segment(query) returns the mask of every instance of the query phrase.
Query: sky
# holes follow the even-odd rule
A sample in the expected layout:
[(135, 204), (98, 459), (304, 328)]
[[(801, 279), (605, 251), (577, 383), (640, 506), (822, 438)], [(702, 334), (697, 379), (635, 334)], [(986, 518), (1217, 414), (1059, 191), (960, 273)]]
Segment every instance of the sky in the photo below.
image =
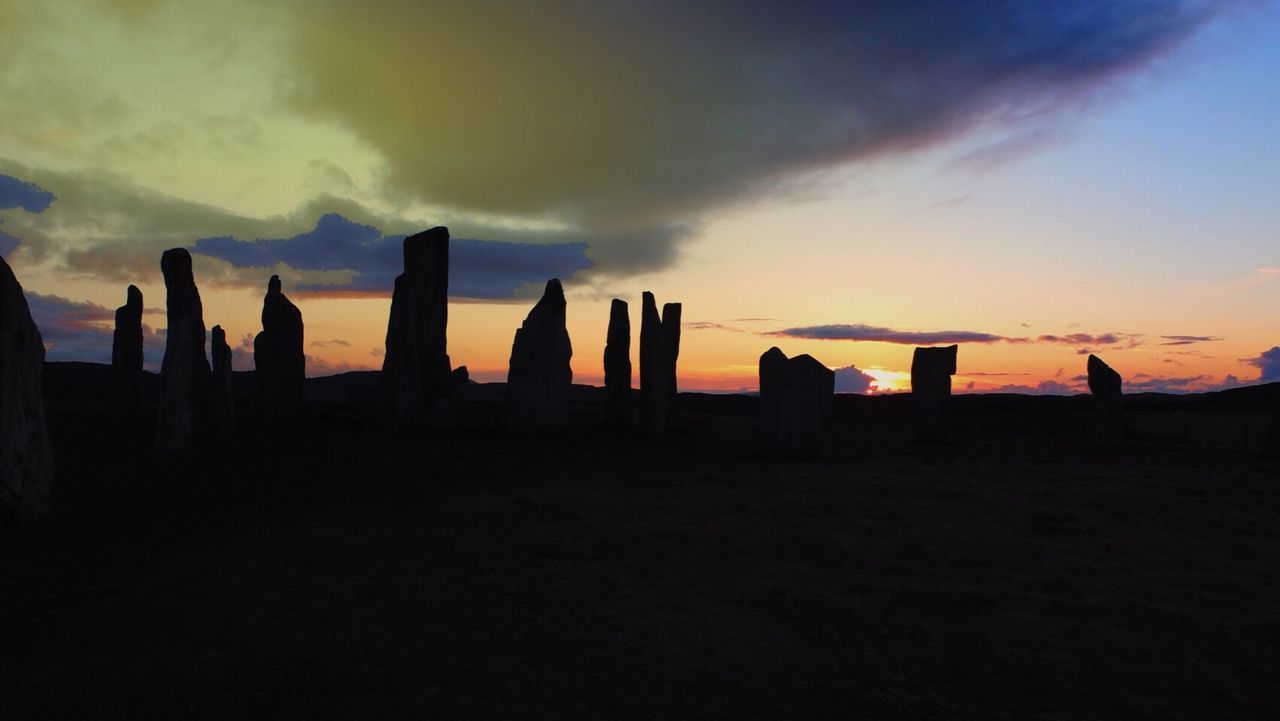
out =
[(839, 392), (906, 390), (914, 346), (959, 343), (957, 392), (1084, 393), (1085, 358), (1095, 352), (1124, 376), (1127, 391), (1193, 392), (1280, 379), (1280, 2), (1245, 1), (802, 3), (738, 2), (308, 0), (188, 2), (152, 0), (0, 0), (0, 250), (22, 282), (51, 360), (108, 361), (114, 312), (131, 282), (144, 291), (147, 365), (159, 367), (165, 320), (159, 255), (173, 246), (191, 250), (208, 326), (224, 326), (239, 370), (249, 370), (267, 281), (275, 273), (305, 316), (309, 376), (379, 367), (403, 236), (447, 224), (452, 239), (449, 353), (479, 381), (504, 381), (513, 335), (549, 277), (565, 281), (575, 382), (600, 384), (610, 298), (626, 299), (638, 330), (640, 292), (683, 303), (681, 390), (754, 390), (759, 355), (775, 344), (789, 355), (808, 353), (836, 371)]

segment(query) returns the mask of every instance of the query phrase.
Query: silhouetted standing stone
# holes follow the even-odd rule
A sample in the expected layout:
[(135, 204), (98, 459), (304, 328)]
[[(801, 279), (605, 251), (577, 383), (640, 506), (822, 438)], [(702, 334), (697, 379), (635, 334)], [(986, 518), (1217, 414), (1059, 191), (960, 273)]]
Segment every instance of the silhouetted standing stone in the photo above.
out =
[(233, 433), (236, 425), (233, 388), (232, 387), (232, 352), (226, 341), (225, 333), (220, 325), (215, 325), (212, 330), (210, 347), (212, 358), (212, 371), (210, 399), (213, 411), (213, 416), (217, 432), (224, 435)]
[(191, 257), (185, 249), (178, 248), (166, 251), (160, 260), (166, 286), (167, 319), (166, 346), (161, 372), (159, 405), (156, 434), (158, 451), (164, 454), (178, 452), (191, 446), (193, 435), (193, 422), (203, 416), (207, 406), (210, 369), (205, 353), (206, 330), (202, 314), (202, 305), (192, 272)]
[(1114, 449), (1123, 446), (1125, 433), (1122, 411), (1122, 380), (1121, 375), (1092, 353), (1087, 360), (1088, 385), (1096, 401), (1095, 413), (1094, 442), (1097, 447)]
[(142, 327), (143, 297), (141, 292), (134, 284), (127, 288), (127, 303), (116, 310), (111, 360), (114, 389), (114, 409), (118, 418), (126, 418), (136, 413), (140, 405), (143, 362), (143, 331)]
[(0, 515), (21, 520), (36, 518), (47, 511), (53, 474), (53, 453), (46, 429), (42, 385), (45, 351), (40, 333), (30, 314), (23, 290), (7, 263), (0, 257)]
[(261, 317), (263, 329), (254, 339), (254, 359), (258, 384), (261, 391), (264, 416), (275, 417), (293, 414), (301, 410), (304, 403), (305, 362), (304, 345), (304, 326), (301, 312), (282, 292), (279, 276), (270, 277)]
[(679, 351), (681, 304), (669, 303), (664, 306), (663, 314), (659, 316), (653, 294), (647, 291), (643, 293), (640, 343), (641, 409), (645, 431), (656, 434), (662, 433), (678, 422), (678, 390), (676, 369)]
[(463, 365), (452, 370), (451, 375), (451, 381), (455, 392), (461, 390), (470, 382), (469, 373), (467, 366)]
[(774, 347), (762, 354), (759, 363), (759, 385), (766, 441), (773, 449), (787, 453), (813, 453), (820, 449), (835, 387), (835, 373), (807, 354), (788, 359), (780, 349)]
[(915, 410), (915, 433), (917, 440), (928, 442), (938, 442), (947, 440), (949, 433), (947, 410), (951, 393), (951, 376), (955, 374), (958, 346), (953, 345), (945, 347), (915, 348), (911, 370), (911, 380), (913, 403)]
[(604, 351), (604, 379), (608, 417), (613, 421), (628, 425), (632, 420), (632, 366), (630, 358), (631, 330), (627, 302), (620, 299), (612, 299), (606, 345)]
[(560, 281), (552, 278), (546, 285), (544, 293), (515, 334), (507, 381), (508, 427), (519, 432), (551, 429), (563, 424), (572, 382), (570, 362), (572, 350), (566, 326), (566, 303)]
[(446, 227), (436, 227), (404, 239), (404, 273), (396, 278), (387, 332), (385, 353), (380, 382), (381, 405), (391, 421), (410, 424), (433, 420), (438, 402), (449, 395), (453, 386), (447, 343), (449, 235)]

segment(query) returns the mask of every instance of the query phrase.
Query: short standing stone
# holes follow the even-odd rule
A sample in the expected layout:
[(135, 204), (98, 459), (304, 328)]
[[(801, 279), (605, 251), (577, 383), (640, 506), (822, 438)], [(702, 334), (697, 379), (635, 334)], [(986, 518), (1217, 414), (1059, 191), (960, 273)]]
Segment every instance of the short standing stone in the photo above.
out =
[(264, 416), (272, 417), (291, 415), (301, 410), (304, 403), (305, 362), (304, 345), (304, 326), (301, 312), (282, 292), (279, 276), (272, 276), (264, 299), (261, 319), (263, 330), (254, 339), (254, 357), (257, 380), (262, 396)]
[(236, 424), (234, 398), (232, 383), (232, 352), (226, 341), (225, 332), (219, 324), (212, 328), (210, 348), (212, 357), (212, 370), (210, 398), (215, 426), (218, 433), (225, 435), (234, 432)]
[(608, 419), (618, 423), (629, 425), (632, 421), (632, 364), (630, 358), (631, 331), (627, 302), (620, 299), (612, 299), (606, 344), (604, 352), (604, 378)]
[(133, 417), (140, 405), (143, 362), (143, 331), (142, 327), (143, 297), (141, 292), (135, 285), (129, 285), (127, 291), (126, 304), (116, 309), (111, 361), (113, 381), (113, 405), (117, 418)]
[(187, 250), (179, 248), (166, 251), (160, 260), (166, 286), (167, 323), (166, 347), (161, 369), (160, 392), (156, 434), (157, 450), (163, 454), (174, 453), (190, 447), (193, 439), (193, 425), (204, 416), (207, 409), (210, 368), (205, 353), (206, 330), (203, 319), (201, 299), (193, 277), (191, 259)]
[(454, 386), (447, 349), (449, 234), (446, 227), (436, 227), (404, 239), (404, 272), (395, 279), (379, 390), (384, 417), (396, 424), (417, 424), (432, 421), (438, 417), (436, 405), (451, 393)]
[(788, 359), (780, 349), (773, 347), (761, 356), (759, 364), (759, 384), (766, 443), (775, 450), (786, 453), (805, 454), (817, 452), (822, 444), (835, 386), (835, 373), (807, 354)]
[(642, 296), (642, 310), (640, 344), (640, 370), (641, 410), (644, 429), (650, 433), (659, 434), (678, 423), (678, 402), (677, 363), (679, 352), (681, 305), (677, 303), (666, 304), (660, 317), (653, 293), (645, 291)]
[(1096, 401), (1093, 443), (1098, 447), (1113, 449), (1123, 446), (1125, 438), (1125, 429), (1122, 411), (1122, 380), (1121, 375), (1092, 353), (1087, 359), (1087, 374), (1089, 388)]
[(911, 370), (911, 382), (915, 419), (915, 435), (918, 441), (939, 442), (947, 440), (949, 436), (947, 413), (951, 391), (951, 378), (956, 372), (958, 346), (953, 345), (944, 347), (915, 348)]
[(544, 293), (515, 334), (509, 368), (507, 385), (508, 413), (508, 428), (519, 431), (534, 431), (552, 429), (562, 425), (565, 419), (572, 382), (571, 358), (572, 350), (566, 326), (566, 303), (560, 281), (552, 278), (547, 284)]
[(30, 314), (23, 290), (7, 263), (0, 257), (0, 516), (21, 520), (33, 519), (47, 511), (53, 475), (53, 452), (46, 429), (42, 383), (45, 352), (41, 335)]

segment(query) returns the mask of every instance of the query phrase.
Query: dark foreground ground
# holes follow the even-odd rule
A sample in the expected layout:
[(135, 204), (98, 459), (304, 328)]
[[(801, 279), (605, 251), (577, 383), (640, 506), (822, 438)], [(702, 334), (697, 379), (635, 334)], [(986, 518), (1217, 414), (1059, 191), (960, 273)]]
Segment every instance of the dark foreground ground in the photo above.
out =
[(906, 398), (838, 397), (826, 456), (816, 460), (778, 460), (759, 453), (751, 398), (684, 396), (685, 430), (663, 440), (613, 432), (592, 423), (595, 397), (582, 390), (577, 423), (562, 435), (511, 437), (489, 427), (500, 411), (501, 387), (473, 388), (464, 431), (389, 434), (359, 420), (369, 378), (311, 382), (321, 410), (297, 428), (261, 424), (246, 399), (242, 435), (164, 463), (151, 459), (145, 420), (113, 427), (91, 393), (49, 393), (60, 480), (51, 518), (0, 537), (0, 708), (5, 719), (66, 718), (917, 718), (1062, 719), (1280, 718), (1280, 463), (1255, 453), (1266, 417), (1261, 392), (1185, 401), (1155, 397), (1131, 402), (1135, 440), (1123, 454), (1087, 451), (1088, 399), (956, 398), (956, 444), (926, 448), (905, 443)]

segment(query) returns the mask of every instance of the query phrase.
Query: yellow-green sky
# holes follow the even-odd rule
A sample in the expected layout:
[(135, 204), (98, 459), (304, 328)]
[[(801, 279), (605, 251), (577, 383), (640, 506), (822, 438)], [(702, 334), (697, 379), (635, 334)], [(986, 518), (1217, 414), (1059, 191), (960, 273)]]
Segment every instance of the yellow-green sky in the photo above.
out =
[[(224, 325), (230, 340), (253, 336), (267, 277), (277, 272), (305, 316), (311, 374), (380, 366), (395, 236), (447, 224), (455, 240), (455, 302), (450, 306), (449, 354), (481, 380), (503, 380), (512, 336), (545, 278), (566, 280), (576, 381), (599, 383), (609, 298), (632, 300), (633, 325), (641, 290), (684, 303), (681, 383), (686, 388), (754, 388), (757, 359), (770, 345), (853, 367), (875, 377), (881, 389), (901, 387), (918, 332), (953, 332), (964, 342), (957, 386), (1077, 390), (1088, 350), (1122, 371), (1132, 388), (1187, 390), (1280, 377), (1280, 13), (1274, 3), (909, 3), (851, 8), (844, 3), (0, 1), (0, 245), (30, 295), (55, 360), (108, 354), (111, 310), (139, 284), (151, 310), (144, 320), (163, 327), (160, 251), (193, 249), (207, 323)], [(39, 212), (15, 199), (50, 192), (56, 198)], [(850, 390), (867, 388), (858, 370), (840, 376)]]

